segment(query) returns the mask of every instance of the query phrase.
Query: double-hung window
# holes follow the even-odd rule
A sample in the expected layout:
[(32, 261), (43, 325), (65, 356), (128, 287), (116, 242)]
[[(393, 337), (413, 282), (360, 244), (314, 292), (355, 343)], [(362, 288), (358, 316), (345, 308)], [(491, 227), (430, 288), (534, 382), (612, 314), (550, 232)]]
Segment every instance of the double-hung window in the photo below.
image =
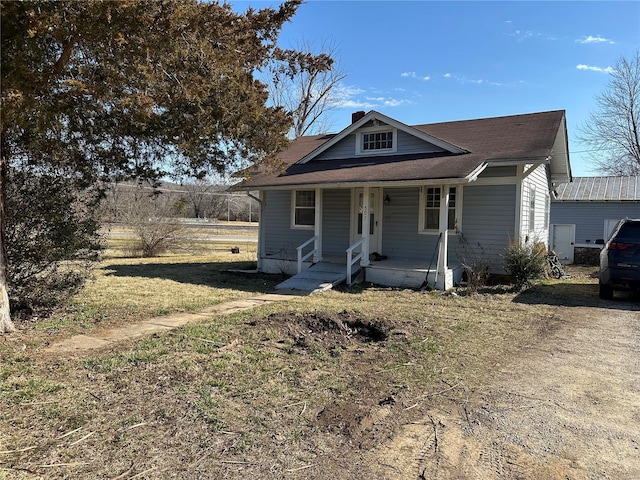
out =
[(292, 211), (292, 228), (313, 229), (315, 222), (315, 190), (295, 190), (293, 194), (292, 202), (293, 206)]
[[(424, 187), (423, 202), (424, 207), (421, 220), (421, 230), (427, 232), (431, 231), (435, 232), (440, 230), (440, 208), (442, 200), (442, 187)], [(453, 231), (457, 225), (457, 187), (449, 187), (448, 229)]]

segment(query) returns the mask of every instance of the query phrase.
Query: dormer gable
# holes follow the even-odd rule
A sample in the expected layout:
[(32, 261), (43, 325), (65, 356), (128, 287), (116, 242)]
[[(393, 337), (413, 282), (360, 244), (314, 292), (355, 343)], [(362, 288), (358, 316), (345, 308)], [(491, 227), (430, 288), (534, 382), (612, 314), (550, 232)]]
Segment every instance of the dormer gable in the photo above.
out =
[[(356, 120), (349, 126), (301, 159), (296, 163), (301, 164), (316, 160), (343, 158), (355, 158), (394, 155), (402, 153), (432, 152), (437, 151), (452, 154), (468, 153), (464, 149), (433, 136), (425, 133), (380, 113), (372, 110)], [(409, 145), (415, 150), (410, 152), (402, 149)]]

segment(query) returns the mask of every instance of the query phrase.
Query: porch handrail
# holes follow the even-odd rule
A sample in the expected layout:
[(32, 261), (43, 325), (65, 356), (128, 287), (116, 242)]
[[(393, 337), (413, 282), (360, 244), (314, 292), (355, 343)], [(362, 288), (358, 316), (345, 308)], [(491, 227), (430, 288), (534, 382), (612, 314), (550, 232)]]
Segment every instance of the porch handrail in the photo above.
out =
[(297, 272), (298, 274), (302, 272), (302, 268), (303, 262), (309, 258), (316, 253), (316, 249), (315, 244), (313, 249), (307, 254), (303, 256), (303, 249), (311, 243), (316, 241), (318, 237), (314, 236), (297, 247)]
[(352, 281), (352, 266), (362, 258), (363, 252), (361, 251), (357, 256), (353, 257), (354, 250), (363, 243), (364, 238), (360, 238), (346, 250), (347, 258), (347, 275), (346, 282), (347, 280), (347, 285), (351, 285)]

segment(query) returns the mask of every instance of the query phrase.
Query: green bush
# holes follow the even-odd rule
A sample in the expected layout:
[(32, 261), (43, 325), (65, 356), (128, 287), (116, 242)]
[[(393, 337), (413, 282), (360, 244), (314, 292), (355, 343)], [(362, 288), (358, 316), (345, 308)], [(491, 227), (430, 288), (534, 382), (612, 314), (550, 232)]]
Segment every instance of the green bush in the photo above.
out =
[(511, 277), (512, 281), (516, 288), (521, 288), (531, 284), (531, 281), (545, 276), (547, 260), (546, 253), (546, 248), (544, 244), (539, 242), (524, 243), (518, 240), (511, 240), (505, 256), (505, 268), (507, 272)]

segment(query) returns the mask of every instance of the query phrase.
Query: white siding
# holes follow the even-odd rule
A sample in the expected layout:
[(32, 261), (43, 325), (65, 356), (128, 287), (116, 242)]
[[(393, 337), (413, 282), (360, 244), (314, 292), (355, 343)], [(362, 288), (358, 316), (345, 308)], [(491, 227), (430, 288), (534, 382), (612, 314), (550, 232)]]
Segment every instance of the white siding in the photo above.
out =
[[(539, 165), (523, 182), (522, 194), (523, 198), (523, 207), (522, 225), (521, 229), (523, 240), (544, 242), (548, 247), (549, 228), (547, 204), (549, 206), (549, 191), (547, 175), (547, 170), (545, 165)], [(530, 218), (530, 196), (532, 189), (535, 190), (535, 211), (534, 218)]]

